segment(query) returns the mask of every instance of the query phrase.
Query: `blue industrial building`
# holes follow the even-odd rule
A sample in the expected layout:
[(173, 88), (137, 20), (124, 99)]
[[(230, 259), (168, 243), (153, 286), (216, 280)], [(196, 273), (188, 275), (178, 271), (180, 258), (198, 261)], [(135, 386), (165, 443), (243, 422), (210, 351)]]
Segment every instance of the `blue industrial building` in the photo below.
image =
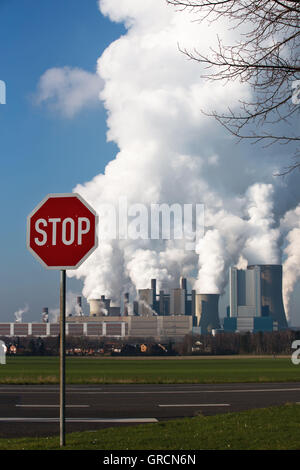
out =
[(242, 332), (249, 331), (254, 333), (260, 331), (275, 331), (279, 329), (287, 328), (287, 324), (282, 297), (282, 265), (252, 265), (243, 270), (231, 267), (229, 271), (230, 291), (230, 305), (227, 311), (227, 315), (224, 319), (223, 325), (224, 331), (233, 332)]

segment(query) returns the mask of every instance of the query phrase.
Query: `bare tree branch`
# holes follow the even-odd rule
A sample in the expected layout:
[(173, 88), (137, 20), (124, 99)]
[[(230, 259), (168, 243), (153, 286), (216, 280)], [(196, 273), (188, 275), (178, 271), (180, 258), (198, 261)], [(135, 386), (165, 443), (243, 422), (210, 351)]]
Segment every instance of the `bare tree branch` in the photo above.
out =
[[(240, 113), (234, 113), (230, 108), (226, 114), (219, 114), (214, 111), (205, 114), (212, 116), (233, 135), (241, 139), (249, 139), (255, 142), (267, 141), (271, 144), (277, 142), (292, 145), (300, 141), (299, 131), (294, 135), (283, 135), (268, 131), (268, 125), (284, 123), (292, 125), (300, 116), (300, 102), (293, 100), (294, 84), (298, 79), (300, 84), (300, 0), (257, 0), (249, 2), (248, 0), (166, 0), (168, 4), (178, 7), (179, 11), (187, 9), (197, 15), (197, 21), (201, 22), (205, 19), (211, 22), (217, 22), (222, 17), (229, 18), (234, 28), (238, 28), (242, 25), (247, 25), (247, 31), (240, 35), (240, 41), (233, 45), (224, 45), (222, 40), (218, 36), (216, 49), (210, 49), (209, 55), (205, 55), (197, 50), (191, 51), (178, 47), (189, 59), (196, 61), (202, 65), (202, 77), (211, 81), (218, 80), (226, 82), (237, 80), (250, 86), (254, 96), (253, 102), (240, 102)], [(284, 170), (284, 174), (300, 167), (300, 148), (294, 154), (296, 161)], [(257, 133), (252, 130), (254, 125), (261, 130)], [(266, 130), (261, 132), (262, 126), (266, 126)], [(245, 131), (249, 125), (250, 132)]]

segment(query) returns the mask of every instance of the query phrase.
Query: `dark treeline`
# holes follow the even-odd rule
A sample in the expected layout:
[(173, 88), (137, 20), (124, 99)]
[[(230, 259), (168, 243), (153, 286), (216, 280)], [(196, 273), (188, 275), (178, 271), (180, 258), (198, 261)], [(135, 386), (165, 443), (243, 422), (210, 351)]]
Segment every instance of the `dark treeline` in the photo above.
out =
[(224, 355), (249, 354), (262, 355), (291, 354), (292, 350), (291, 348), (293, 341), (300, 338), (300, 331), (284, 330), (276, 332), (264, 332), (250, 333), (250, 332), (235, 334), (237, 333), (220, 333), (215, 336), (209, 335), (201, 335), (197, 337), (191, 335), (187, 335), (182, 343), (178, 352), (183, 355), (203, 355), (207, 354), (214, 355)]
[[(282, 354), (289, 355), (293, 351), (291, 347), (294, 340), (300, 339), (300, 331), (284, 330), (276, 332), (240, 333), (220, 333), (215, 336), (209, 335), (186, 335), (182, 341), (177, 342), (167, 339), (158, 343), (152, 338), (129, 338), (125, 340), (120, 338), (108, 338), (66, 337), (66, 351), (68, 355), (155, 355), (177, 354), (182, 355), (234, 355), (243, 354), (266, 355), (277, 355)], [(0, 337), (8, 347), (8, 355), (14, 355), (12, 346), (16, 347), (16, 355), (58, 356), (59, 352), (59, 337), (15, 337), (11, 338), (5, 337)], [(148, 347), (143, 348), (144, 344)]]

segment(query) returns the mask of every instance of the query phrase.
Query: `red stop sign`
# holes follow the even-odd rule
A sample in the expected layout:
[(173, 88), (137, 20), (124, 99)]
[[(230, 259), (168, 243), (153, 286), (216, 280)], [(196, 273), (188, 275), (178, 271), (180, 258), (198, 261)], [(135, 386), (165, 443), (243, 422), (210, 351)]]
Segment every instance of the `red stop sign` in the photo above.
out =
[(49, 269), (75, 269), (97, 248), (97, 237), (96, 230), (98, 219), (96, 213), (80, 195), (72, 193), (70, 194), (51, 194), (45, 197), (27, 218), (27, 247), (39, 261), (43, 265)]

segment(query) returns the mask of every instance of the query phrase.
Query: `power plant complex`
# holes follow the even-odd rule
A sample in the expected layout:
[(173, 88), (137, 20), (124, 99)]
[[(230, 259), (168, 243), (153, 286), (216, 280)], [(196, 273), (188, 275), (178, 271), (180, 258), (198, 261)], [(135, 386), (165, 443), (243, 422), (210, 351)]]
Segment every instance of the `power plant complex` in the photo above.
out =
[[(244, 270), (231, 267), (229, 271), (229, 304), (225, 318), (220, 321), (219, 310), (219, 294), (213, 293), (198, 293), (194, 290), (188, 291), (186, 278), (181, 277), (178, 288), (157, 291), (157, 283), (156, 279), (149, 280), (150, 288), (140, 289), (137, 293), (137, 299), (131, 302), (129, 294), (125, 293), (121, 307), (112, 305), (112, 301), (103, 295), (98, 299), (88, 299), (90, 311), (88, 315), (84, 315), (82, 307), (81, 297), (77, 297), (74, 313), (66, 317), (66, 334), (71, 336), (151, 338), (161, 341), (165, 339), (181, 340), (186, 334), (215, 334), (219, 332), (242, 332), (275, 331), (288, 328), (282, 297), (282, 265), (250, 265)], [(49, 322), (48, 308), (44, 308), (42, 312), (42, 321), (38, 323), (24, 323), (20, 321), (12, 323), (0, 323), (0, 336), (59, 336), (59, 322)]]

